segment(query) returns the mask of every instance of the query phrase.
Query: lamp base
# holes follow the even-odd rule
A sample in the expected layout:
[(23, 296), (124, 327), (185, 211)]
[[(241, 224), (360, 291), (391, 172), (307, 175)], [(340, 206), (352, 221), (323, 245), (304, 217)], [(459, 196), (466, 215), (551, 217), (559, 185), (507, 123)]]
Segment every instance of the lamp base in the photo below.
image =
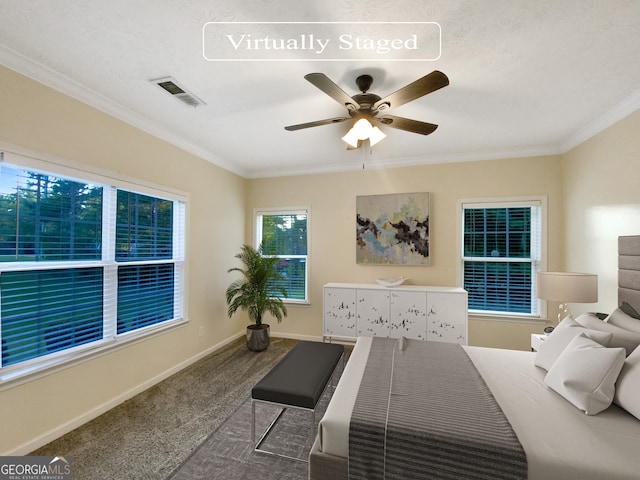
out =
[(558, 325), (562, 320), (568, 316), (573, 316), (567, 303), (561, 303), (558, 307), (558, 311), (555, 322), (550, 317), (543, 330), (544, 334), (547, 335), (551, 333)]
[(572, 316), (571, 310), (570, 309), (568, 303), (561, 303), (558, 308), (557, 321), (556, 325), (559, 324), (562, 320), (568, 316)]

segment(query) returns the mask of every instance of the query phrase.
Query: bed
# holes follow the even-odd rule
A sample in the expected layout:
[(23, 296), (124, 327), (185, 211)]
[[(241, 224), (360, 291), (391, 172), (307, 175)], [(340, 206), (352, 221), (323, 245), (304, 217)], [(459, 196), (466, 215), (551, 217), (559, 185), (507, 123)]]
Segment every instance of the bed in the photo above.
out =
[[(465, 417), (448, 430), (461, 431), (461, 438), (450, 441), (459, 448), (440, 447), (437, 442), (424, 446), (419, 445), (423, 434), (420, 417), (439, 415), (457, 401), (445, 399), (425, 413), (426, 408), (400, 407), (399, 417), (415, 416), (415, 424), (403, 417), (399, 422), (406, 430), (419, 430), (396, 450), (407, 450), (394, 460), (392, 432), (390, 406), (399, 400), (388, 400), (386, 413), (379, 408), (362, 411), (363, 393), (372, 370), (384, 378), (387, 367), (371, 352), (386, 349), (391, 360), (389, 399), (405, 397), (398, 375), (408, 371), (425, 371), (423, 360), (420, 369), (403, 367), (404, 356), (418, 349), (434, 350), (430, 342), (362, 337), (358, 339), (318, 430), (309, 458), (310, 479), (441, 478), (527, 478), (532, 480), (579, 479), (640, 479), (640, 346), (640, 320), (632, 315), (640, 310), (640, 236), (619, 237), (619, 307), (604, 321), (587, 314), (564, 322), (547, 338), (548, 345), (536, 352), (529, 352), (456, 345), (463, 353), (455, 358), (472, 363), (472, 375), (478, 375), (499, 408), (487, 423), (500, 425), (500, 418), (506, 419), (506, 427), (486, 436), (507, 453), (494, 453), (488, 464), (476, 466), (476, 446), (468, 444), (468, 436), (484, 437), (483, 426), (468, 426)], [(375, 457), (356, 458), (362, 448), (352, 437), (357, 436), (359, 422), (365, 417), (380, 418), (385, 424), (379, 442), (383, 450), (368, 452)], [(606, 377), (589, 397), (582, 394), (582, 374), (601, 370)], [(455, 386), (450, 398), (486, 397), (459, 389), (460, 381), (447, 382)], [(496, 464), (496, 475), (490, 468), (496, 457), (508, 458), (511, 463), (504, 468)], [(380, 470), (363, 473), (357, 469), (364, 462), (366, 468), (379, 463)], [(421, 387), (419, 397), (427, 397), (430, 391), (441, 391), (440, 385), (436, 388)], [(369, 388), (369, 395), (385, 397), (376, 385)], [(574, 337), (557, 352), (563, 336), (570, 333)], [(393, 473), (393, 463), (404, 465), (405, 471)], [(512, 431), (516, 444), (501, 441)], [(364, 442), (365, 450), (379, 439)], [(433, 368), (435, 378), (445, 367)], [(544, 369), (539, 365), (554, 358)], [(467, 470), (456, 470), (464, 463)], [(471, 409), (463, 403), (462, 411)], [(578, 393), (572, 388), (579, 383)]]

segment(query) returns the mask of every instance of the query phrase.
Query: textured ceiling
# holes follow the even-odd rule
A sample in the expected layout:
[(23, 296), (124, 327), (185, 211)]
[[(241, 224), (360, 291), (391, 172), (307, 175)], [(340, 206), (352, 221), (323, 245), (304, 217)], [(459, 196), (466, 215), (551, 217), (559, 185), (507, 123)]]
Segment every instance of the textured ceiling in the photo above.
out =
[[(640, 0), (492, 0), (386, 1), (325, 0), (321, 2), (246, 0), (120, 0), (100, 1), (0, 0), (0, 63), (107, 112), (221, 166), (249, 178), (362, 168), (363, 163), (373, 166), (396, 166), (561, 153), (640, 107)], [(203, 54), (203, 27), (208, 22), (335, 22), (326, 34), (336, 35), (353, 31), (346, 22), (437, 22), (441, 28), (441, 56), (436, 60), (405, 62), (379, 59), (334, 61), (207, 61)], [(440, 125), (432, 135), (424, 136), (386, 128), (387, 138), (372, 149), (347, 151), (340, 137), (347, 131), (344, 123), (291, 132), (285, 131), (283, 126), (344, 115), (343, 107), (302, 78), (309, 72), (324, 72), (350, 95), (356, 94), (355, 78), (362, 73), (371, 73), (375, 81), (370, 91), (384, 96), (436, 69), (447, 74), (451, 85), (393, 110), (393, 114)], [(169, 75), (207, 103), (195, 109), (177, 101), (148, 80)]]

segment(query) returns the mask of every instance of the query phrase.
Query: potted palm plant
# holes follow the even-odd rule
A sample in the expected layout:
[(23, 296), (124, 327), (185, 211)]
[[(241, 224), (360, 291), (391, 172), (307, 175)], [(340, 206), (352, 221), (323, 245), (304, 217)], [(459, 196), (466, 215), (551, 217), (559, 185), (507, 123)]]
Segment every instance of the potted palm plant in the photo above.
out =
[[(270, 343), (270, 325), (263, 323), (264, 313), (270, 313), (279, 323), (287, 314), (287, 310), (281, 297), (287, 297), (287, 290), (277, 282), (285, 277), (277, 270), (277, 265), (280, 259), (272, 256), (263, 256), (263, 246), (261, 245), (256, 249), (246, 244), (241, 247), (241, 252), (235, 256), (243, 263), (243, 268), (237, 267), (229, 269), (227, 273), (240, 272), (243, 277), (230, 284), (226, 291), (226, 299), (228, 307), (228, 316), (230, 317), (239, 309), (247, 311), (251, 324), (246, 328), (247, 345), (248, 349), (254, 351), (261, 351), (267, 349)], [(281, 296), (274, 296), (275, 292)]]

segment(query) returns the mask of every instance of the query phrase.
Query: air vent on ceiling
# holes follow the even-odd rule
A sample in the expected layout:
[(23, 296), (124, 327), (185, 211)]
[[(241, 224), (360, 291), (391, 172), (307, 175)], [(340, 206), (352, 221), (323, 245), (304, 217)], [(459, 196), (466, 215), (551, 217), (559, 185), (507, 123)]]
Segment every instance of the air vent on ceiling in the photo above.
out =
[(151, 81), (187, 105), (195, 107), (206, 105), (206, 103), (193, 94), (189, 92), (175, 81), (172, 77), (165, 77), (163, 78), (153, 79)]

